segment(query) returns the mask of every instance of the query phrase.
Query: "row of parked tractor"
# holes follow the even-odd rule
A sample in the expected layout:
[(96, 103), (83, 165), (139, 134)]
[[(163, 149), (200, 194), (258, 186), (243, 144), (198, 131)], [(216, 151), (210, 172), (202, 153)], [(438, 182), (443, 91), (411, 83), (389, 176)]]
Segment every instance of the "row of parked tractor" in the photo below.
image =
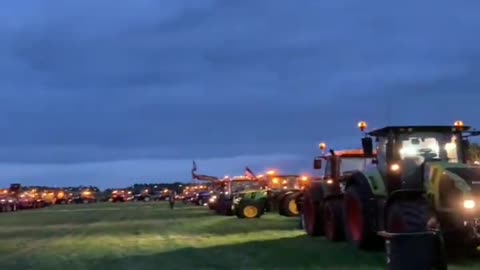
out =
[(14, 212), (18, 210), (42, 208), (51, 205), (60, 204), (83, 203), (87, 203), (94, 202), (95, 200), (94, 192), (90, 190), (85, 190), (73, 192), (71, 191), (60, 189), (43, 190), (33, 189), (27, 189), (22, 187), (21, 184), (11, 184), (8, 189), (0, 190), (0, 212)]
[(167, 199), (170, 191), (166, 189), (159, 191), (151, 191), (147, 189), (137, 192), (130, 189), (118, 190), (114, 190), (107, 192), (102, 192), (88, 188), (77, 190), (72, 190), (59, 188), (55, 189), (35, 189), (23, 187), (19, 184), (11, 184), (8, 189), (0, 190), (0, 212), (14, 212), (18, 210), (42, 208), (50, 205), (71, 204), (87, 204), (101, 202), (118, 202), (143, 201), (145, 202), (163, 200)]
[(211, 181), (211, 188), (208, 206), (221, 215), (235, 215), (239, 218), (259, 218), (266, 212), (277, 212), (285, 216), (299, 216), (299, 225), (311, 237), (324, 237), (332, 242), (347, 241), (356, 248), (370, 250), (386, 248), (390, 269), (447, 269), (447, 258), (452, 250), (470, 254), (477, 252), (480, 244), (480, 165), (470, 157), (470, 137), (480, 135), (480, 132), (464, 125), (462, 121), (456, 121), (454, 125), (436, 126), (390, 126), (368, 131), (366, 122), (357, 123), (363, 135), (358, 149), (329, 150), (324, 142), (319, 145), (321, 154), (314, 159), (313, 166), (318, 173), (317, 177), (290, 175), (281, 175), (272, 170), (263, 175), (256, 176), (248, 168), (244, 177), (219, 179), (209, 176), (197, 175), (195, 163), (191, 174), (195, 179)]

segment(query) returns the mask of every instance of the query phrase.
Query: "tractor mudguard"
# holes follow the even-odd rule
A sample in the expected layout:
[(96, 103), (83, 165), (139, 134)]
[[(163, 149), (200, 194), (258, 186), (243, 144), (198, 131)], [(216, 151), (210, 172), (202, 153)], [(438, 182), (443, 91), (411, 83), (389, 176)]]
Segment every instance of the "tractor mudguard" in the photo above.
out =
[(366, 176), (361, 172), (358, 171), (354, 173), (347, 179), (346, 184), (346, 188), (347, 188), (352, 185), (358, 185), (363, 191), (367, 191), (368, 189), (369, 193), (368, 196), (373, 199), (374, 195), (368, 180)]

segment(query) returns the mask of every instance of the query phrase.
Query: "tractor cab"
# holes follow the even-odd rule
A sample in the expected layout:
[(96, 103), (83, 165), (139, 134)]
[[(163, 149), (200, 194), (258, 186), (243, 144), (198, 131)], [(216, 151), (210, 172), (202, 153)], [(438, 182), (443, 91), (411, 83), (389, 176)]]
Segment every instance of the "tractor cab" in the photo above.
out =
[[(383, 179), (386, 179), (386, 187), (389, 193), (399, 189), (424, 189), (424, 181), (429, 172), (430, 165), (439, 164), (455, 167), (455, 164), (465, 164), (468, 160), (468, 151), (469, 143), (467, 137), (473, 135), (479, 135), (475, 132), (469, 132), (470, 127), (463, 125), (463, 122), (458, 121), (452, 126), (389, 126), (371, 131), (365, 133), (365, 137), (361, 139), (364, 153), (373, 153), (373, 141), (372, 137), (375, 138), (377, 157), (375, 161), (376, 167), (380, 173)], [(360, 121), (359, 126), (362, 132), (366, 128), (366, 124)]]
[[(375, 162), (376, 152), (366, 153), (361, 149), (352, 149), (348, 150), (344, 150), (338, 151), (330, 150), (329, 153), (324, 153), (320, 156), (317, 156), (314, 160), (314, 169), (319, 170), (323, 169), (323, 173), (322, 177), (325, 179), (335, 178), (339, 178), (344, 175), (349, 174), (357, 170), (364, 170), (366, 167)], [(320, 150), (321, 149), (323, 153), (326, 146), (323, 142), (320, 146)]]

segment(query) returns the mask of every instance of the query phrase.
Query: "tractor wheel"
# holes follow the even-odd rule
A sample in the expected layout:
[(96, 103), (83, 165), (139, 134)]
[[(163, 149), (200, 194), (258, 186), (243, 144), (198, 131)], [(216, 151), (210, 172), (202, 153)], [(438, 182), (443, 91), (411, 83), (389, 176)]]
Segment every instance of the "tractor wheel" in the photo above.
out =
[(316, 197), (322, 197), (322, 191), (320, 185), (312, 185), (309, 189), (305, 191), (303, 200), (302, 213), (305, 232), (310, 236), (320, 236), (324, 234), (324, 229), (321, 210), (322, 210), (322, 199)]
[(349, 242), (358, 248), (367, 250), (374, 249), (381, 246), (382, 240), (374, 231), (369, 218), (369, 213), (370, 199), (368, 191), (363, 190), (361, 186), (357, 185), (352, 185), (347, 187), (344, 196), (343, 212), (344, 216), (345, 233)]
[(428, 228), (429, 221), (435, 218), (430, 210), (428, 203), (422, 199), (417, 200), (400, 200), (397, 202), (393, 202), (388, 209), (386, 221), (387, 221), (386, 227), (388, 232), (393, 233), (406, 233), (425, 232)]
[[(414, 233), (425, 232), (431, 229), (438, 229), (438, 224), (434, 213), (426, 200), (422, 198), (416, 199), (394, 201), (388, 208), (386, 215), (386, 228), (389, 233)], [(428, 256), (426, 260), (432, 262), (433, 266), (433, 269), (447, 269), (447, 262), (445, 252), (445, 248), (443, 240), (437, 239), (435, 241), (434, 249)], [(413, 246), (411, 250), (416, 250)]]
[(343, 218), (342, 205), (342, 201), (338, 199), (331, 199), (324, 202), (323, 216), (325, 236), (329, 241), (337, 242), (338, 241), (344, 240)]
[(287, 216), (287, 210), (284, 203), (288, 195), (284, 193), (282, 193), (275, 196), (272, 201), (276, 206), (273, 206), (272, 208), (277, 210), (279, 215), (283, 216)]
[(296, 200), (296, 194), (289, 194), (283, 198), (280, 208), (283, 209), (284, 216), (291, 217), (295, 217), (300, 215), (299, 211), (297, 207)]
[(262, 214), (263, 216), (263, 207), (257, 203), (253, 202), (244, 202), (239, 205), (235, 211), (236, 216), (239, 218), (244, 218), (248, 219), (259, 218)]

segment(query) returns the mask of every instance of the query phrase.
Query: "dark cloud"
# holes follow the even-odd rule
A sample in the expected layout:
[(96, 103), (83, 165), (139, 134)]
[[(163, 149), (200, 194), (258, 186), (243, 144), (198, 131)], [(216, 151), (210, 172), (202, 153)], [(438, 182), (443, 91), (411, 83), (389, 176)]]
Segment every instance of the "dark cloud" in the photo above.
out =
[[(326, 3), (312, 0), (292, 1), (213, 1), (178, 0), (121, 2), (117, 1), (83, 1), (76, 3), (31, 0), (28, 4), (5, 4), (0, 13), (0, 81), (2, 105), (0, 109), (0, 162), (5, 164), (0, 178), (19, 178), (23, 180), (61, 178), (67, 181), (108, 181), (114, 178), (126, 181), (136, 177), (188, 177), (190, 159), (223, 161), (209, 169), (222, 175), (227, 167), (240, 173), (244, 165), (234, 168), (232, 158), (238, 156), (253, 156), (252, 161), (259, 170), (271, 165), (262, 164), (264, 156), (292, 155), (289, 165), (293, 171), (309, 171), (317, 142), (325, 141), (337, 148), (359, 146), (355, 123), (364, 118), (375, 128), (388, 123), (449, 123), (460, 118), (474, 125), (478, 123), (475, 101), (479, 96), (478, 56), (480, 21), (476, 13), (479, 3), (449, 3), (445, 1), (404, 1), (400, 3), (341, 1)], [(169, 164), (160, 168), (153, 164)]]

